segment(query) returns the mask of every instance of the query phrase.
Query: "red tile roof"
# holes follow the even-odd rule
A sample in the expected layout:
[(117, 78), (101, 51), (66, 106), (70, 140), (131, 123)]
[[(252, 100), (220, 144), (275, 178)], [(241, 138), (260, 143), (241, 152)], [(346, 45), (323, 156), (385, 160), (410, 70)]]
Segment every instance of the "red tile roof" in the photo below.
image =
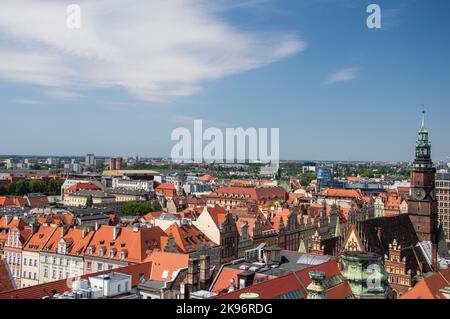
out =
[[(52, 291), (56, 293), (61, 294), (72, 289), (67, 284), (72, 280), (65, 279), (20, 289), (12, 290), (0, 293), (0, 299), (41, 299), (52, 295)], [(113, 270), (116, 272), (131, 275), (132, 277), (132, 286), (136, 287), (140, 282), (142, 276), (144, 280), (149, 280), (152, 269), (152, 262), (147, 262), (141, 264), (123, 267)], [(103, 271), (97, 273), (81, 276), (81, 279), (86, 279), (93, 276), (109, 273), (113, 271)]]
[(67, 193), (74, 193), (79, 191), (80, 190), (102, 190), (99, 186), (93, 183), (89, 182), (79, 182), (81, 183), (76, 183), (71, 186), (67, 189), (66, 190)]
[(33, 234), (26, 244), (26, 245), (23, 249), (23, 250), (28, 251), (41, 251), (42, 249), (53, 234), (57, 229), (56, 227), (48, 226), (40, 226), (36, 233)]
[(14, 289), (14, 280), (6, 264), (6, 260), (0, 260), (0, 293)]
[[(225, 219), (225, 217), (227, 213), (225, 209), (223, 207), (219, 206), (216, 206), (212, 207), (206, 207), (207, 211), (210, 215), (216, 225), (221, 225)], [(205, 213), (204, 211), (202, 214)]]
[[(230, 286), (231, 279), (233, 279), (236, 287), (239, 283), (238, 279), (238, 275), (244, 271), (244, 270), (226, 267), (225, 267), (220, 273), (214, 282), (211, 288), (211, 292), (218, 293), (227, 293)], [(263, 280), (272, 279), (276, 277), (271, 277), (267, 275), (261, 274), (255, 274), (255, 278), (263, 278)]]
[(205, 181), (212, 181), (216, 179), (217, 178), (208, 174), (206, 174), (202, 176), (201, 175), (200, 180)]
[(211, 243), (209, 244), (215, 245), (212, 241), (196, 227), (194, 225), (186, 224), (179, 226), (178, 223), (174, 223), (164, 231), (168, 235), (172, 234), (176, 244), (180, 248), (181, 252), (186, 253), (197, 248), (197, 245)]
[(8, 224), (6, 224), (6, 220), (7, 218), (6, 216), (2, 216), (1, 218), (0, 216), (0, 228), (8, 228), (17, 227), (21, 228), (25, 226), (26, 224), (23, 220), (19, 218), (15, 218), (9, 217), (10, 219)]
[(277, 199), (286, 200), (287, 198), (287, 192), (283, 188), (279, 187), (265, 187), (267, 188), (259, 187), (239, 187), (232, 186), (228, 187), (221, 187), (217, 189), (209, 195), (210, 197), (229, 198), (244, 199), (248, 199), (258, 201), (279, 200)]
[(332, 197), (345, 198), (362, 199), (362, 195), (360, 191), (359, 190), (343, 189), (334, 189), (331, 188), (324, 190), (321, 195), (325, 197)]
[(29, 206), (32, 207), (45, 206), (49, 205), (49, 202), (47, 196), (43, 195), (41, 196), (27, 196), (26, 200), (27, 200)]
[(239, 296), (243, 293), (257, 293), (261, 299), (274, 299), (291, 292), (297, 290), (306, 298), (307, 294), (306, 288), (312, 281), (309, 276), (309, 271), (318, 271), (325, 272), (327, 278), (331, 278), (338, 275), (342, 282), (330, 288), (326, 291), (327, 299), (344, 299), (353, 295), (350, 287), (345, 279), (340, 272), (337, 262), (335, 260), (331, 260), (322, 264), (302, 269), (294, 273), (289, 274), (285, 276), (269, 280), (238, 290), (234, 292), (217, 297), (217, 299), (239, 299)]
[(450, 269), (446, 269), (432, 275), (424, 278), (420, 281), (409, 291), (400, 297), (400, 299), (447, 299), (440, 290), (446, 288), (450, 288)]
[(13, 206), (25, 207), (27, 205), (27, 201), (26, 199), (22, 197), (10, 196), (0, 196), (0, 207)]
[(160, 211), (156, 212), (151, 212), (143, 216), (143, 219), (146, 220), (152, 220), (158, 217), (164, 213), (166, 212), (163, 211)]
[(57, 252), (59, 242), (63, 237), (67, 244), (67, 254), (72, 255), (79, 256), (83, 255), (84, 252), (92, 238), (94, 234), (94, 231), (84, 232), (83, 229), (79, 229), (71, 228), (67, 229), (62, 227), (58, 227), (44, 246), (42, 250), (50, 252)]
[(173, 275), (179, 270), (187, 268), (188, 266), (189, 255), (187, 254), (170, 253), (168, 252), (154, 251), (150, 256), (148, 260), (152, 262), (153, 266), (150, 278), (152, 280), (167, 282), (171, 280)]
[[(120, 260), (120, 252), (122, 251), (126, 252), (126, 257), (124, 261), (135, 263), (141, 263), (147, 260), (151, 252), (156, 249), (159, 250), (162, 246), (162, 238), (166, 238), (167, 234), (159, 227), (144, 228), (124, 227), (120, 227), (115, 240), (113, 238), (114, 226), (105, 225), (101, 225), (93, 236), (88, 246), (92, 248), (92, 255), (98, 257), (109, 258), (109, 252), (111, 249), (114, 253), (113, 259)], [(99, 256), (100, 248), (103, 248), (103, 255)], [(87, 251), (85, 250), (83, 254), (87, 256)]]

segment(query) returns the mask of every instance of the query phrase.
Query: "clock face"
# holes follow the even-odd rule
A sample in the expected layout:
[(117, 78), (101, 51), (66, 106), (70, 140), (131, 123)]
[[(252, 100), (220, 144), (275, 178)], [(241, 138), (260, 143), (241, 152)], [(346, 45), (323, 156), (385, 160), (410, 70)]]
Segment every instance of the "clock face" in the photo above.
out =
[(425, 198), (426, 194), (425, 190), (423, 189), (415, 189), (413, 192), (413, 198), (416, 200), (423, 200)]

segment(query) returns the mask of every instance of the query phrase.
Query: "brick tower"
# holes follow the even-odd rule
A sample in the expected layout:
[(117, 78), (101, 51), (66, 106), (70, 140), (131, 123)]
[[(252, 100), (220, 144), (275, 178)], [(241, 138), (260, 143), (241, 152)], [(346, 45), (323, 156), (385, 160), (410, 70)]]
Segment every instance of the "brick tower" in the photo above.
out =
[(431, 159), (431, 144), (429, 141), (427, 128), (425, 124), (425, 111), (423, 111), (422, 125), (418, 133), (418, 139), (416, 143), (416, 150), (415, 159), (411, 175), (411, 190), (408, 202), (408, 214), (420, 241), (430, 241), (432, 246), (433, 269), (436, 265), (437, 259), (437, 247), (438, 221), (438, 211), (435, 190), (435, 180), (436, 170)]

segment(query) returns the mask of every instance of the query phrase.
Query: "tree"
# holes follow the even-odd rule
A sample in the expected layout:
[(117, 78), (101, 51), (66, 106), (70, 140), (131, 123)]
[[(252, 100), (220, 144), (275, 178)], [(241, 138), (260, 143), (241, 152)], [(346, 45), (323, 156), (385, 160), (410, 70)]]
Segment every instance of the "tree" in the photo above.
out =
[(45, 192), (45, 188), (44, 184), (40, 181), (36, 180), (32, 180), (31, 182), (30, 180), (28, 187), (30, 192), (33, 193), (41, 193)]
[(28, 183), (24, 180), (20, 180), (16, 183), (15, 194), (15, 195), (20, 196), (26, 195), (29, 191), (28, 187)]
[(132, 216), (141, 216), (146, 214), (150, 212), (159, 211), (161, 210), (161, 207), (158, 201), (150, 201), (148, 202), (128, 202), (124, 205), (123, 214), (123, 215)]
[(0, 195), (7, 195), (8, 193), (7, 187), (6, 187), (2, 185), (1, 187), (0, 185)]
[(15, 195), (16, 189), (16, 183), (13, 182), (11, 183), (7, 186), (7, 193), (10, 195)]
[(50, 180), (46, 186), (46, 195), (50, 196), (59, 195), (61, 194), (61, 187), (63, 183), (63, 181), (61, 180), (52, 180), (54, 179)]
[(89, 195), (86, 202), (86, 206), (89, 207), (93, 207), (93, 199), (92, 195)]

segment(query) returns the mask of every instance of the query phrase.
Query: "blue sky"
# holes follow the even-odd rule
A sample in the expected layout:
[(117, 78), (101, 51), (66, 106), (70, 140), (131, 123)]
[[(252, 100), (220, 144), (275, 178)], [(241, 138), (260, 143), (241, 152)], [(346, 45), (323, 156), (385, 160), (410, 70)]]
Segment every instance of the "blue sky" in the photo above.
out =
[[(435, 160), (444, 160), (449, 157), (450, 117), (450, 3), (445, 0), (397, 0), (393, 1), (313, 0), (184, 1), (184, 8), (178, 8), (175, 0), (169, 6), (166, 2), (134, 0), (127, 8), (126, 0), (111, 0), (105, 12), (105, 1), (80, 1), (82, 23), (81, 32), (75, 34), (64, 26), (66, 15), (64, 1), (5, 0), (0, 15), (0, 88), (1, 132), (0, 154), (34, 154), (79, 155), (91, 152), (101, 155), (169, 156), (173, 144), (169, 136), (175, 127), (193, 128), (193, 119), (204, 119), (204, 127), (280, 127), (280, 159), (353, 160), (411, 160), (420, 120), (421, 103), (425, 104)], [(382, 26), (380, 30), (368, 29), (366, 8), (369, 3), (378, 3), (382, 10)], [(114, 4), (125, 6), (128, 10), (120, 10)]]

